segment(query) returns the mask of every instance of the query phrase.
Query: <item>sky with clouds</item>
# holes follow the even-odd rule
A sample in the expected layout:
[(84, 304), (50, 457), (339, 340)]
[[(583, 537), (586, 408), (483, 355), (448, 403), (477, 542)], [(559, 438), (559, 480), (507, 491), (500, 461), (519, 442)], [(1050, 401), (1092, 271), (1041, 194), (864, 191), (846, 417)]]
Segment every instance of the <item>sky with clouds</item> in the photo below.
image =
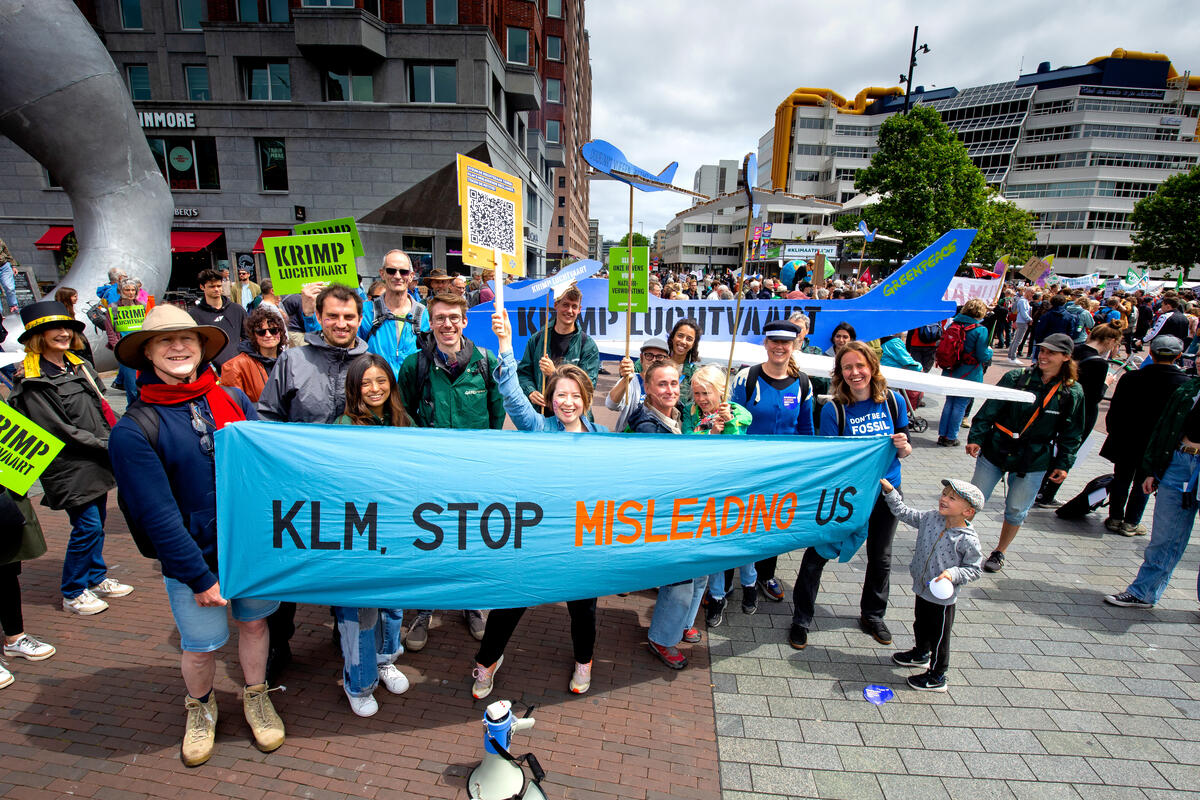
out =
[[(850, 99), (866, 86), (894, 86), (907, 65), (914, 24), (920, 26), (918, 44), (927, 42), (932, 52), (919, 56), (913, 86), (962, 88), (1011, 80), (1049, 60), (1053, 68), (1083, 64), (1116, 48), (1167, 54), (1178, 70), (1200, 74), (1200, 18), (1184, 3), (1149, 0), (1139, 2), (1012, 0), (1003, 3), (869, 2), (817, 0), (589, 0), (585, 20), (590, 37), (593, 90), (592, 137), (612, 141), (634, 163), (656, 174), (671, 161), (680, 162), (674, 183), (690, 190), (697, 167), (757, 151), (758, 140), (773, 124), (775, 107), (798, 86), (826, 87)], [(592, 181), (590, 216), (599, 219), (602, 237), (616, 239), (628, 229), (628, 186), (610, 181)], [(638, 192), (635, 196), (634, 230), (650, 235), (691, 203), (686, 194)]]

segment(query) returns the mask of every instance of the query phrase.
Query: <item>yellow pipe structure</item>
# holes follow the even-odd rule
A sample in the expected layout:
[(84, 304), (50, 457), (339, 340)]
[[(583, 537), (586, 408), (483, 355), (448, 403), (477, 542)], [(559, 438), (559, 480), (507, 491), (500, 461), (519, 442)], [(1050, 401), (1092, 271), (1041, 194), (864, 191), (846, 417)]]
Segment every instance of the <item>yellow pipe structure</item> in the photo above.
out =
[[(1122, 48), (1115, 48), (1110, 55), (1097, 57), (1087, 61), (1089, 65), (1111, 58), (1138, 60), (1163, 61), (1168, 62), (1168, 80), (1179, 78), (1179, 73), (1165, 54), (1126, 50)], [(1200, 90), (1200, 75), (1189, 76), (1187, 90)]]

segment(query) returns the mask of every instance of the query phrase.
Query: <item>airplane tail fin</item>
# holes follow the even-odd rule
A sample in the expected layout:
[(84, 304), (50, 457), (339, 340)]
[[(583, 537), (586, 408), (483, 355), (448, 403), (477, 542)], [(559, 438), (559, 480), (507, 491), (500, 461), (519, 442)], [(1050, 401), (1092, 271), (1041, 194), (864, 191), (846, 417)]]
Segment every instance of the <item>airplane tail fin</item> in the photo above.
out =
[(955, 229), (947, 232), (863, 296), (848, 302), (874, 307), (883, 301), (885, 307), (935, 311), (948, 311), (947, 318), (953, 314), (957, 305), (942, 298), (977, 233), (976, 229)]
[(666, 183), (672, 183), (674, 175), (678, 166), (678, 162), (673, 162), (661, 171), (656, 178), (657, 180)]

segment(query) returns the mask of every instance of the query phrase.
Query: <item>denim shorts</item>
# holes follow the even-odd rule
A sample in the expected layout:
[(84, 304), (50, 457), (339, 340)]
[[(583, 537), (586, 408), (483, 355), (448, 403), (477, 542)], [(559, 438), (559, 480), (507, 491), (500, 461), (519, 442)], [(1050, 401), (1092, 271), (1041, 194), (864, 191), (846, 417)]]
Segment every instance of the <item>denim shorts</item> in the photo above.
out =
[(181, 649), (188, 652), (203, 653), (212, 652), (223, 646), (229, 638), (228, 615), (230, 610), (235, 620), (245, 622), (263, 619), (273, 613), (279, 606), (279, 601), (256, 599), (232, 599), (226, 607), (209, 606), (203, 607), (197, 604), (194, 593), (185, 583), (163, 576), (171, 611), (181, 638)]

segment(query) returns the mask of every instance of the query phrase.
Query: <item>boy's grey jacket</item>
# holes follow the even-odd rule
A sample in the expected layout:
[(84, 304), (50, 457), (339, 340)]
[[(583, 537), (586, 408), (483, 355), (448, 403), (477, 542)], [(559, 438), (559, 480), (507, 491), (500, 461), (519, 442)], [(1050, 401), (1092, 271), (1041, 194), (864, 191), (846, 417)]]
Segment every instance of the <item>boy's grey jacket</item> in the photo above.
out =
[[(913, 592), (928, 602), (943, 605), (950, 605), (956, 602), (959, 586), (978, 578), (981, 574), (982, 554), (979, 540), (970, 522), (963, 527), (945, 528), (945, 518), (935, 509), (920, 513), (905, 506), (896, 490), (883, 495), (890, 509), (899, 520), (918, 529), (910, 571), (914, 581)], [(950, 570), (955, 592), (947, 599), (936, 598), (930, 591), (928, 582), (945, 570)]]

